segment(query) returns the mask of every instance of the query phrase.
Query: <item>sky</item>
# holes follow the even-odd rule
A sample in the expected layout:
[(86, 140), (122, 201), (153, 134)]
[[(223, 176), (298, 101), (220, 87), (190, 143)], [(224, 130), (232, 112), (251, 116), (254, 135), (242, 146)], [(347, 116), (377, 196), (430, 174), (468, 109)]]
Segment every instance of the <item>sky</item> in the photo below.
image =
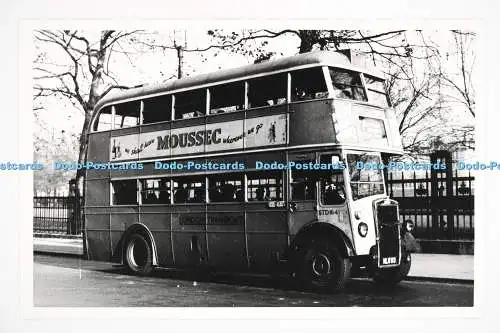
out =
[[(130, 86), (162, 82), (176, 75), (177, 67), (177, 55), (175, 50), (149, 49), (143, 45), (131, 43), (125, 39), (115, 45), (108, 64), (114, 77), (122, 84)], [(43, 104), (43, 110), (37, 111), (36, 130), (40, 133), (50, 133), (56, 137), (68, 136), (80, 133), (83, 122), (83, 112), (77, 109), (63, 97), (44, 99)], [(186, 76), (190, 76), (245, 65), (253, 62), (254, 58), (249, 56), (214, 49), (201, 54), (197, 52), (184, 52), (183, 70)], [(206, 48), (210, 43), (207, 32), (210, 28), (192, 28), (183, 26), (178, 29), (157, 31), (151, 30), (142, 31), (136, 34), (138, 39), (148, 41), (157, 45), (173, 45), (174, 41), (188, 49)], [(452, 40), (449, 31), (445, 30), (423, 32), (431, 42), (439, 48), (442, 55), (447, 60), (443, 63), (446, 70), (452, 72), (457, 66), (455, 59), (450, 53)], [(275, 52), (277, 57), (295, 55), (298, 51), (299, 41), (298, 37), (289, 34), (269, 40), (266, 50)], [(56, 46), (35, 43), (34, 60), (42, 51), (45, 55), (44, 61), (49, 61), (53, 64), (52, 69), (56, 71), (68, 64), (67, 55)], [(446, 124), (442, 123), (439, 125), (452, 127), (473, 124), (473, 120), (459, 104), (446, 116)], [(94, 44), (99, 40), (100, 30), (85, 30), (81, 32)], [(417, 33), (411, 31), (406, 34), (407, 40), (411, 43), (416, 43), (420, 41)], [(417, 62), (415, 68), (423, 73), (424, 67)], [(234, 31), (241, 32), (236, 26), (226, 32)], [(124, 49), (129, 53), (123, 54)], [(253, 41), (255, 45), (259, 42)]]

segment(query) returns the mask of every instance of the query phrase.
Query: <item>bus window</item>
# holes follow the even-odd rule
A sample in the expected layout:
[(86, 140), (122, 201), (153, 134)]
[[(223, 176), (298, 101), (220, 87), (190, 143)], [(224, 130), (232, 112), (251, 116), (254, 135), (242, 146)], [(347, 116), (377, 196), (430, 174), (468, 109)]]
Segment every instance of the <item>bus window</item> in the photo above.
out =
[(115, 115), (114, 122), (115, 126), (113, 127), (116, 129), (130, 127), (139, 125), (140, 103), (139, 101), (132, 101), (115, 105)]
[(96, 131), (100, 131), (111, 130), (112, 128), (111, 123), (112, 125), (112, 121), (111, 106), (108, 106), (100, 110), (98, 117), (94, 123), (93, 130)]
[(244, 202), (242, 175), (240, 174), (226, 174), (224, 175), (215, 175), (209, 176), (209, 186), (208, 193), (210, 202)]
[(189, 91), (175, 94), (175, 119), (184, 119), (197, 117), (202, 116), (206, 114), (206, 89), (199, 89), (197, 90)]
[[(293, 200), (314, 200), (316, 197), (316, 184), (317, 174), (321, 171), (316, 170), (312, 171), (308, 170), (291, 170), (291, 187), (292, 191), (291, 195)], [(315, 163), (315, 161), (311, 160), (301, 160), (296, 163), (308, 163), (310, 162)]]
[(268, 76), (261, 78), (257, 78), (249, 81), (249, 87), (248, 98), (249, 108), (277, 105), (286, 103), (287, 89), (287, 78), (286, 74), (279, 74), (277, 75)]
[(240, 110), (244, 109), (244, 82), (234, 82), (234, 83), (223, 85), (217, 86), (210, 88), (210, 114), (229, 112)]
[(171, 119), (172, 98), (169, 94), (164, 96), (160, 96), (149, 98), (144, 100), (143, 119), (143, 124), (153, 123), (166, 121), (170, 121)]
[(292, 101), (298, 101), (314, 99), (319, 98), (326, 98), (328, 95), (328, 91), (322, 69), (321, 67), (312, 68), (303, 70), (295, 71), (291, 73), (292, 95)]
[(145, 179), (141, 180), (141, 192), (142, 204), (170, 204), (170, 198), (171, 194), (170, 187), (170, 181), (166, 178), (158, 178), (156, 179)]
[(248, 201), (260, 201), (279, 200), (283, 200), (283, 190), (282, 192), (283, 177), (282, 172), (257, 172), (253, 173), (247, 173), (247, 191)]
[(357, 167), (357, 163), (361, 162), (365, 165), (380, 165), (381, 161), (379, 156), (375, 155), (361, 154), (347, 154), (347, 163), (349, 167), (350, 185), (353, 198), (355, 200), (378, 194), (384, 194), (384, 187), (382, 171), (377, 168), (371, 168), (367, 170)]
[(357, 100), (363, 101), (367, 101), (367, 99), (364, 91), (359, 73), (354, 72), (342, 69), (334, 68), (329, 68), (330, 75), (332, 83), (334, 89), (334, 93), (333, 98), (341, 98)]
[(365, 83), (367, 90), (368, 96), (368, 100), (372, 103), (381, 107), (389, 107), (388, 100), (385, 90), (385, 84), (384, 80), (365, 74)]
[(195, 176), (191, 177), (179, 177), (174, 179), (173, 183), (174, 203), (205, 203), (205, 177), (201, 176)]
[[(320, 182), (321, 204), (324, 205), (339, 205), (344, 203), (346, 198), (344, 184), (343, 169), (335, 169), (322, 172), (320, 178), (321, 178)], [(320, 164), (332, 164), (332, 157), (336, 156), (339, 161), (341, 156), (329, 154), (324, 155), (320, 155)]]
[(360, 136), (362, 141), (369, 141), (373, 144), (383, 144), (388, 145), (388, 140), (383, 120), (369, 117), (359, 116), (360, 125), (361, 131)]
[(112, 205), (133, 205), (137, 204), (137, 182), (134, 178), (133, 180), (126, 180), (112, 181)]

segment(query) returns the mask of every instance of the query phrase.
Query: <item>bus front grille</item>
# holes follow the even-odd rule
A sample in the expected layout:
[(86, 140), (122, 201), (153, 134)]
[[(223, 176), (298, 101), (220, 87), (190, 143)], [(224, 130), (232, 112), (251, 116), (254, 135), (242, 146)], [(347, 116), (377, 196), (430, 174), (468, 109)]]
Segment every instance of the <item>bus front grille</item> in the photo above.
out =
[(379, 204), (377, 207), (378, 233), (379, 237), (378, 244), (379, 256), (378, 254), (379, 262), (379, 267), (390, 267), (399, 265), (400, 261), (400, 226), (398, 222), (398, 216), (397, 205), (393, 204)]

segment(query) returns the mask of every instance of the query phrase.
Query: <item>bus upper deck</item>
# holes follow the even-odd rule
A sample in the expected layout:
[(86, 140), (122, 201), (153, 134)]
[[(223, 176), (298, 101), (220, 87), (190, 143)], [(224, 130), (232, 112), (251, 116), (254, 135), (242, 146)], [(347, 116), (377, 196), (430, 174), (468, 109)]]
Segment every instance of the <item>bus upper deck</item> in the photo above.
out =
[(109, 151), (89, 149), (88, 161), (121, 161), (171, 159), (267, 150), (271, 149), (301, 147), (316, 147), (342, 144), (394, 154), (402, 153), (401, 142), (394, 114), (384, 88), (384, 81), (380, 75), (352, 65), (353, 56), (342, 53), (321, 51), (262, 63), (178, 80), (161, 85), (136, 88), (106, 97), (96, 106), (91, 135), (100, 142), (109, 141)]

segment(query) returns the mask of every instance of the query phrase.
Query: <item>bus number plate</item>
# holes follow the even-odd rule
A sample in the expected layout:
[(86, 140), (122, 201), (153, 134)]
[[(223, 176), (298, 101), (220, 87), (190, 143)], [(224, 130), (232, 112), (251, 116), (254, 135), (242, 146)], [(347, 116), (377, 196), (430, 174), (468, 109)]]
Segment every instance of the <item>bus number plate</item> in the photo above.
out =
[(285, 202), (283, 201), (269, 201), (268, 204), (268, 208), (284, 208), (285, 206)]
[(383, 265), (387, 265), (396, 264), (397, 262), (397, 258), (395, 257), (383, 257), (382, 259), (382, 263)]

